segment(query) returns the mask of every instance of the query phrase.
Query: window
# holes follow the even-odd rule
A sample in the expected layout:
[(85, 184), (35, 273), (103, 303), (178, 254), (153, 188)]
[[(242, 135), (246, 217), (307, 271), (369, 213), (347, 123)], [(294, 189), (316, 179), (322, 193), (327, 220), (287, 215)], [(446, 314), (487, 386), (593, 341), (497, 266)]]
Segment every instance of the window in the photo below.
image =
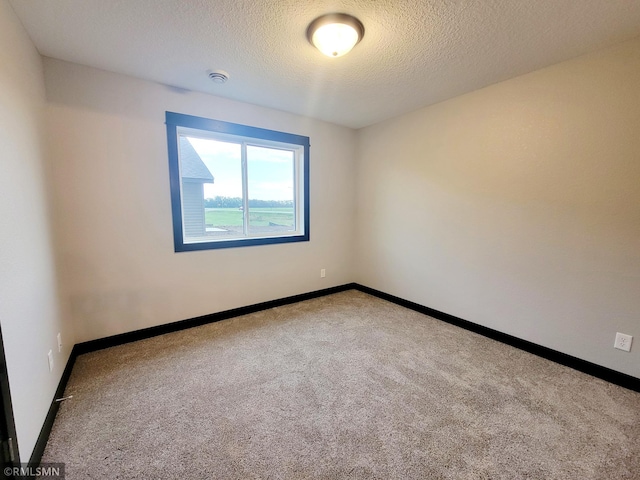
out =
[(291, 134), (170, 112), (166, 112), (166, 118), (175, 252), (304, 241), (309, 241), (309, 138)]

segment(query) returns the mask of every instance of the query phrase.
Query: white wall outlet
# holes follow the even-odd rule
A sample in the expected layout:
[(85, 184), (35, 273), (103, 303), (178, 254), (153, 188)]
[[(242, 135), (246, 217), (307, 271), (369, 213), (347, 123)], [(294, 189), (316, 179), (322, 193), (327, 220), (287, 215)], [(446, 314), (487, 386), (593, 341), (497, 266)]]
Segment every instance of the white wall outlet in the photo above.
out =
[(631, 335), (623, 334), (618, 332), (616, 335), (614, 346), (617, 350), (618, 349), (629, 352), (631, 350), (631, 346), (633, 337)]
[(58, 350), (60, 354), (62, 350), (62, 346), (61, 333), (58, 333), (57, 335), (58, 349)]
[(54, 364), (53, 354), (52, 350), (49, 350), (48, 355), (48, 359), (50, 373), (51, 371), (52, 373)]
[(320, 272), (320, 276), (321, 278), (325, 278), (326, 276), (326, 271), (323, 267)]

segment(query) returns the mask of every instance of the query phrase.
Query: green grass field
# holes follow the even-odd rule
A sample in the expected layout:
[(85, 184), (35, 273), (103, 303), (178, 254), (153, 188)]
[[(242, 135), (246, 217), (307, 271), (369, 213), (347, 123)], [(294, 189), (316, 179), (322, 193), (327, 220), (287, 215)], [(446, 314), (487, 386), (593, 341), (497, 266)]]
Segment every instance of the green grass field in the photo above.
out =
[[(271, 223), (279, 225), (290, 226), (294, 226), (294, 212), (293, 208), (249, 208), (249, 224), (252, 226), (267, 226)], [(242, 226), (243, 222), (243, 212), (236, 208), (205, 208), (205, 223), (209, 226), (217, 227), (232, 226)]]

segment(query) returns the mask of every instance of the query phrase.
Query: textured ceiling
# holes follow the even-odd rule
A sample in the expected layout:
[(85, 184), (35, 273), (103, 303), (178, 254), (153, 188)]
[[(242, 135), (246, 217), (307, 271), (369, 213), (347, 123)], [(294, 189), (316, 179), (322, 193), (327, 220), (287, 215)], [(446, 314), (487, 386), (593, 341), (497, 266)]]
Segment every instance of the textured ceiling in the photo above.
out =
[[(361, 127), (640, 35), (640, 0), (333, 0), (9, 0), (41, 54), (192, 90), (200, 91), (304, 115), (355, 128)], [(335, 59), (326, 57), (309, 45), (305, 36), (307, 25), (319, 15), (335, 11), (353, 14), (365, 24), (365, 37), (349, 55)], [(222, 86), (207, 79), (207, 69), (225, 69), (232, 78)]]

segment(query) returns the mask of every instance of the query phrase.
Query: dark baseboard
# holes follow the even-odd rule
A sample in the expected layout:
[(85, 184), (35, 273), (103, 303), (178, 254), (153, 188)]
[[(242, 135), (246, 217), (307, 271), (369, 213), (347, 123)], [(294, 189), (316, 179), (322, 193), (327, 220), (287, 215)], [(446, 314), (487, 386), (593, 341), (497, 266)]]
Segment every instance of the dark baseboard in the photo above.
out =
[(77, 346), (74, 345), (60, 380), (53, 399), (47, 414), (43, 425), (29, 460), (29, 466), (36, 467), (40, 464), (55, 418), (59, 408), (60, 404), (56, 399), (62, 398), (77, 356)]
[(380, 298), (462, 328), (531, 353), (590, 375), (634, 391), (640, 392), (640, 379), (596, 364), (516, 337), (460, 318), (378, 290), (358, 284), (353, 287), (360, 291)]
[(640, 392), (640, 379), (557, 351), (448, 314), (357, 283), (351, 283), (325, 289), (229, 310), (103, 338), (74, 345), (29, 462), (34, 467), (39, 465), (60, 404), (55, 400), (62, 397), (76, 359), (78, 355), (186, 329), (260, 311), (354, 289), (388, 301), (512, 346), (634, 391)]

